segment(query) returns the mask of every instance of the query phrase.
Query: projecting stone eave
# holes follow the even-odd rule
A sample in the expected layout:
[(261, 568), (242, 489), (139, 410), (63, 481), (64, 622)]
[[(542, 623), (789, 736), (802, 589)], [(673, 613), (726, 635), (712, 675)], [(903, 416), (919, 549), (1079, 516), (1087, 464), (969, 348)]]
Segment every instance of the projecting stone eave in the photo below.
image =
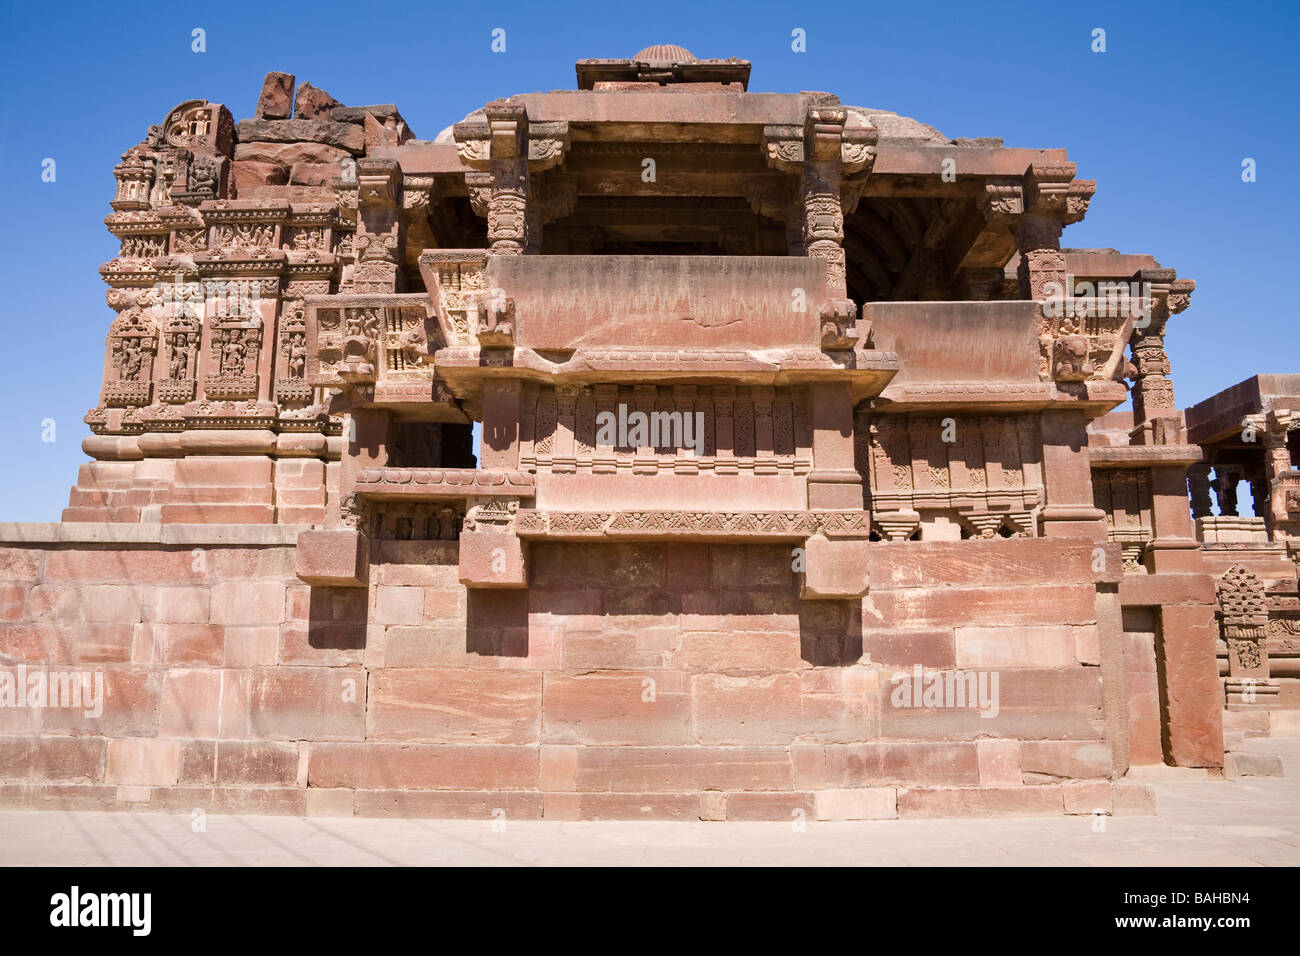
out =
[(1188, 441), (1200, 444), (1219, 442), (1242, 431), (1242, 421), (1247, 416), (1273, 411), (1290, 410), (1300, 412), (1300, 374), (1259, 374), (1246, 379), (1203, 400), (1186, 408), (1184, 412)]
[(500, 350), (465, 346), (438, 350), (433, 361), (438, 375), (472, 416), (480, 409), (485, 383), (494, 380), (511, 379), (543, 386), (580, 387), (604, 384), (637, 384), (711, 386), (720, 385), (781, 387), (820, 384), (848, 384), (853, 403), (877, 397), (902, 366), (899, 356), (892, 351), (861, 349), (835, 356), (806, 349), (749, 350), (739, 349), (690, 350), (630, 348), (578, 349), (562, 361), (553, 361), (531, 349)]
[(1128, 393), (1123, 383), (1107, 381), (1071, 383), (1064, 386), (1048, 382), (946, 382), (913, 382), (887, 386), (872, 403), (872, 409), (891, 414), (912, 413), (934, 415), (976, 410), (981, 414), (1015, 414), (1067, 408), (1079, 410), (1089, 419), (1098, 418), (1127, 401)]

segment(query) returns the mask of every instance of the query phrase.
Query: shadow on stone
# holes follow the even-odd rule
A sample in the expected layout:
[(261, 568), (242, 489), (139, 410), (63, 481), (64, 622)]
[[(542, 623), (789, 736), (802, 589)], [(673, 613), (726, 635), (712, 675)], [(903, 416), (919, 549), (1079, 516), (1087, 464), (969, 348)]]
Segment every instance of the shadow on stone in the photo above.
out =
[(314, 649), (365, 649), (368, 603), (368, 588), (322, 587), (312, 587), (310, 597), (308, 624), (308, 644)]

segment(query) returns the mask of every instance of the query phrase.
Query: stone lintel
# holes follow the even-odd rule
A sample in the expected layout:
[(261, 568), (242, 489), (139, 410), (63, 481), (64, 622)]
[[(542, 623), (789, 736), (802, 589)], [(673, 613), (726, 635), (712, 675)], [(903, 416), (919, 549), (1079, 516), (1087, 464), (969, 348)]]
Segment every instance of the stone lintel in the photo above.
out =
[(1203, 461), (1203, 452), (1199, 445), (1156, 445), (1102, 446), (1090, 447), (1088, 452), (1091, 465), (1096, 469), (1126, 469), (1148, 467), (1183, 467)]

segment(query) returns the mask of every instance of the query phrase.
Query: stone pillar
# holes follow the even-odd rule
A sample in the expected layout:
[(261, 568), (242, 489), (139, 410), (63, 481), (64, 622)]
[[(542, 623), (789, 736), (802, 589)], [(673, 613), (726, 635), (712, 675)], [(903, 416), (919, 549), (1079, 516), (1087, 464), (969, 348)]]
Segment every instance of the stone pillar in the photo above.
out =
[(1191, 513), (1194, 520), (1212, 515), (1212, 507), (1210, 495), (1210, 465), (1202, 463), (1189, 466), (1187, 474), (1187, 483), (1191, 506)]
[(1167, 702), (1167, 724), (1165, 729), (1170, 758), (1175, 766), (1221, 767), (1223, 763), (1222, 715), (1223, 697), (1215, 651), (1217, 635), (1212, 604), (1164, 605), (1160, 610), (1161, 631), (1159, 643), (1160, 668), (1163, 679), (1162, 701)]
[(854, 431), (854, 411), (849, 386), (845, 384), (818, 384), (810, 386), (811, 422), (813, 433), (813, 469), (808, 478), (808, 505), (810, 509), (844, 509), (863, 510), (862, 480), (855, 466)]
[(554, 449), (552, 459), (552, 471), (556, 473), (573, 473), (576, 469), (576, 445), (575, 438), (577, 401), (580, 388), (576, 386), (557, 386), (557, 420)]
[(803, 238), (807, 255), (826, 261), (828, 296), (833, 299), (846, 299), (846, 268), (843, 247), (843, 213), (840, 196), (841, 178), (841, 146), (847, 111), (841, 108), (811, 108), (805, 118), (802, 193), (804, 213)]
[(1237, 484), (1240, 479), (1240, 472), (1235, 468), (1222, 464), (1216, 464), (1213, 485), (1215, 495), (1221, 516), (1236, 517), (1238, 512), (1237, 497)]
[(1137, 372), (1133, 395), (1136, 440), (1143, 444), (1172, 444), (1181, 441), (1181, 422), (1170, 377), (1171, 368), (1164, 341), (1167, 321), (1171, 316), (1186, 309), (1195, 283), (1189, 280), (1177, 280), (1173, 269), (1146, 269), (1138, 272), (1135, 278), (1139, 283), (1150, 311), (1149, 322), (1144, 315), (1137, 321), (1129, 344)]
[(634, 398), (635, 410), (645, 415), (646, 428), (642, 436), (643, 440), (639, 443), (634, 452), (633, 474), (657, 474), (659, 466), (657, 451), (652, 443), (649, 424), (651, 415), (655, 412), (658, 395), (658, 386), (651, 384), (636, 384), (632, 389)]
[(780, 191), (757, 185), (746, 192), (752, 206), (759, 214), (785, 220), (788, 254), (820, 258), (826, 262), (827, 295), (831, 301), (847, 299), (843, 225), (844, 212), (853, 210), (875, 159), (878, 131), (839, 105), (811, 105), (805, 114), (803, 129), (786, 124), (763, 127), (762, 146), (769, 166), (799, 176), (797, 202), (789, 203)]
[(521, 408), (521, 382), (517, 379), (490, 379), (485, 383), (483, 393), (483, 423), (481, 445), (481, 467), (485, 469), (516, 470), (519, 466), (519, 424)]
[(387, 410), (370, 408), (354, 408), (349, 412), (345, 427), (345, 450), (340, 462), (338, 522), (355, 530), (362, 524), (360, 506), (355, 495), (356, 474), (365, 469), (383, 467), (388, 463), (391, 434), (391, 415)]
[(1016, 224), (1016, 241), (1020, 259), (1018, 270), (1021, 298), (1041, 301), (1049, 297), (1048, 283), (1054, 283), (1059, 293), (1065, 291), (1065, 262), (1060, 250), (1060, 237), (1067, 212), (1067, 197), (1076, 167), (1073, 163), (1048, 164), (1034, 163), (1025, 175), (1023, 186), (1023, 211)]
[(1149, 546), (1155, 574), (1170, 571), (1197, 572), (1203, 571), (1200, 543), (1195, 536), (1194, 526), (1187, 502), (1187, 485), (1184, 466), (1150, 467), (1153, 530), (1154, 536)]
[(1265, 469), (1261, 466), (1252, 466), (1245, 469), (1245, 477), (1249, 484), (1253, 513), (1260, 517), (1268, 517), (1271, 509), (1271, 500), (1269, 484), (1265, 473)]
[(673, 385), (672, 389), (674, 409), (682, 415), (682, 432), (683, 446), (676, 449), (674, 468), (676, 474), (697, 474), (699, 469), (698, 458), (703, 456), (696, 456), (693, 445), (685, 441), (688, 435), (692, 442), (698, 441), (702, 449), (705, 431), (701, 423), (697, 429), (696, 406), (698, 399), (698, 385)]
[[(514, 530), (514, 514), (518, 507), (518, 498), (468, 498), (465, 521), (459, 539), (459, 581), (468, 588), (523, 588), (527, 586), (527, 548)], [(482, 404), (483, 421), (480, 468), (514, 471), (520, 467), (520, 444), (523, 383), (517, 379), (489, 379), (484, 384)], [(553, 455), (559, 455), (565, 429), (558, 414)], [(572, 409), (571, 405), (567, 433), (569, 454), (572, 461)]]
[(534, 174), (529, 177), (528, 201), (525, 208), (525, 240), (524, 253), (530, 255), (540, 255), (544, 222), (543, 209), (543, 189), (540, 175)]
[(1269, 506), (1262, 514), (1268, 521), (1271, 537), (1275, 537), (1280, 525), (1289, 519), (1284, 485), (1293, 472), (1287, 439), (1292, 420), (1292, 412), (1269, 411), (1264, 418), (1263, 426), (1265, 452), (1264, 461), (1264, 474), (1269, 488)]
[(358, 222), (354, 245), (356, 257), (353, 278), (353, 287), (357, 293), (386, 293), (403, 291), (404, 286), (400, 264), (403, 240), (400, 192), (402, 176), (401, 166), (395, 160), (362, 158), (357, 161), (357, 190)]
[(753, 401), (755, 428), (755, 453), (756, 457), (755, 474), (777, 474), (776, 456), (774, 445), (773, 415), (774, 389), (770, 387), (756, 387), (751, 390)]
[(715, 423), (715, 473), (735, 475), (738, 469), (735, 458), (734, 441), (734, 412), (735, 386), (721, 385), (712, 387)]
[(997, 290), (1004, 277), (1003, 269), (995, 267), (974, 267), (961, 270), (957, 276), (958, 288), (963, 299), (974, 301), (988, 301), (994, 299)]
[(1105, 513), (1095, 506), (1087, 451), (1086, 419), (1083, 412), (1072, 410), (1052, 410), (1042, 414), (1043, 454), (1042, 466), (1046, 500), (1040, 516), (1041, 532), (1044, 536), (1078, 536), (1104, 541), (1106, 537)]
[(525, 107), (521, 104), (497, 100), (483, 108), (490, 130), (490, 183), (487, 210), (489, 246), (494, 254), (518, 255), (524, 252), (528, 244), (527, 226), (530, 179), (528, 168), (528, 139), (529, 121)]
[[(615, 474), (617, 469), (617, 436), (611, 445), (603, 445), (596, 441), (593, 451), (592, 468), (593, 474)], [(596, 415), (607, 412), (618, 418), (618, 385), (606, 384), (596, 384), (593, 389)]]

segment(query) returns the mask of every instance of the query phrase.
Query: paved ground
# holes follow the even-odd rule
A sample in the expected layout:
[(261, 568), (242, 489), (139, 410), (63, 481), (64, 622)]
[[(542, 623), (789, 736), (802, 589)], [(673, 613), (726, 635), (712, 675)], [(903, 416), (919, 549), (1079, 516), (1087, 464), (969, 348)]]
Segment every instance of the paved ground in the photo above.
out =
[(1251, 741), (1252, 752), (1281, 754), (1287, 776), (1222, 781), (1176, 771), (1151, 776), (1158, 793), (1158, 816), (1106, 818), (1104, 832), (1094, 832), (1091, 818), (908, 820), (861, 823), (810, 823), (802, 833), (785, 823), (508, 822), (504, 832), (494, 831), (489, 822), (261, 817), (208, 815), (205, 832), (193, 833), (189, 815), (108, 813), (0, 813), (0, 864), (7, 865), (720, 865), (1184, 865), (1239, 866), (1300, 865), (1300, 738)]

